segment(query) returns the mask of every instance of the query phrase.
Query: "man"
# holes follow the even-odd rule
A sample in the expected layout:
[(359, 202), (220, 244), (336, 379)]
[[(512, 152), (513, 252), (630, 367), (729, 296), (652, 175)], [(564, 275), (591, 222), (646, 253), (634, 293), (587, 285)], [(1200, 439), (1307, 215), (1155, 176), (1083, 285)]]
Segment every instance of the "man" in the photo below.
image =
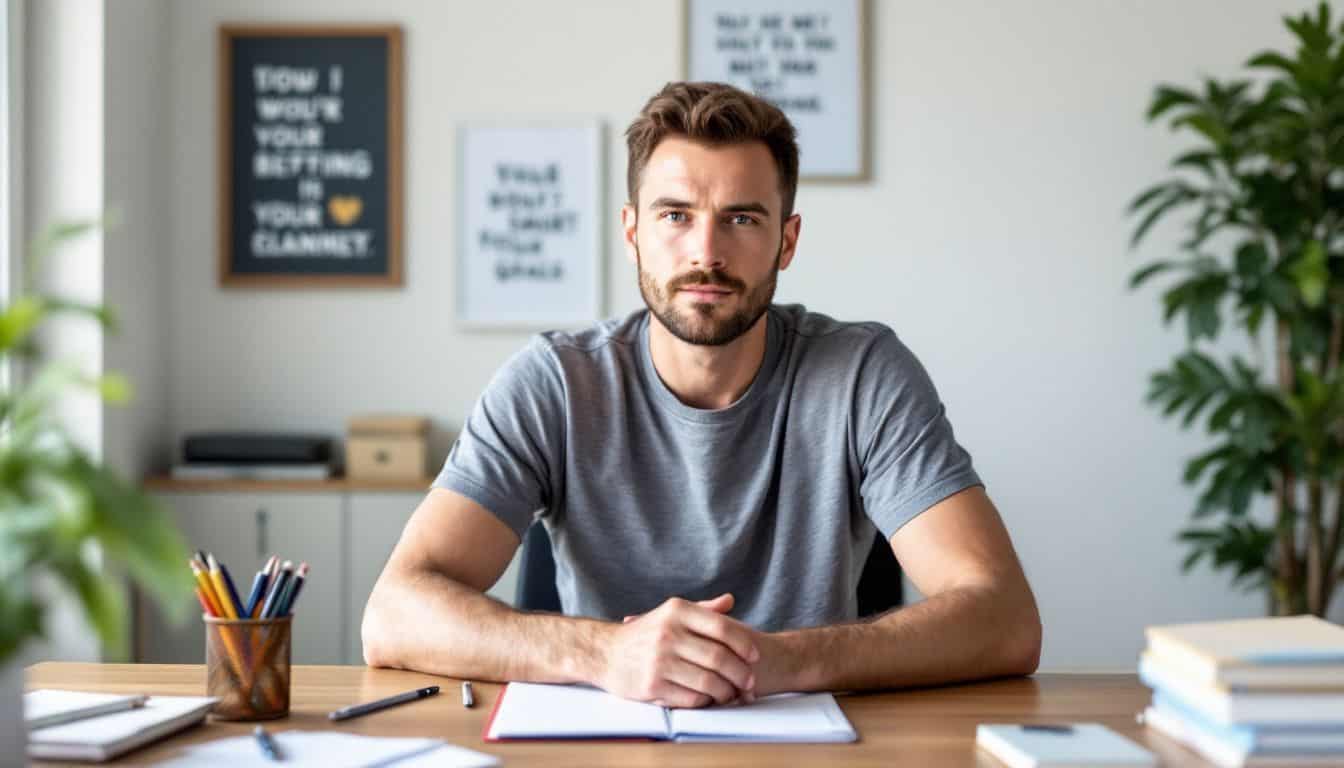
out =
[[(367, 663), (477, 679), (589, 683), (628, 698), (686, 707), (747, 700), (778, 691), (890, 687), (1033, 673), (1038, 663), (1042, 633), (1036, 605), (1004, 526), (953, 432), (927, 373), (891, 330), (877, 323), (842, 323), (794, 306), (771, 305), (777, 276), (794, 258), (802, 220), (793, 208), (799, 163), (793, 128), (781, 112), (759, 98), (719, 84), (673, 83), (652, 98), (627, 131), (629, 201), (622, 209), (623, 236), (648, 310), (577, 333), (544, 333), (501, 369), (474, 408), (430, 493), (413, 515), (368, 601), (362, 628)], [(546, 524), (554, 543), (564, 615), (521, 613), (482, 594), (500, 576), (534, 518)], [(877, 525), (925, 601), (864, 621), (855, 621), (857, 580)]]

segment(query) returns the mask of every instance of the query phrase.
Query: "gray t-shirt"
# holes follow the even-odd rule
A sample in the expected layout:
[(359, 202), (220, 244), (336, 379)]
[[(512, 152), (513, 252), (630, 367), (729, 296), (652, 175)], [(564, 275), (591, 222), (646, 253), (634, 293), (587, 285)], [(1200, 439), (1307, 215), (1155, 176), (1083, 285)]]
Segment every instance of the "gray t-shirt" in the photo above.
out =
[(521, 536), (539, 518), (552, 536), (563, 612), (611, 620), (650, 610), (673, 595), (696, 601), (731, 591), (737, 600), (731, 615), (765, 631), (814, 626), (856, 618), (856, 583), (874, 538), (874, 525), (887, 537), (924, 510), (957, 491), (980, 483), (968, 453), (957, 443), (933, 384), (918, 360), (890, 329), (880, 323), (843, 323), (794, 305), (774, 305), (767, 311), (767, 344), (762, 366), (745, 395), (727, 408), (706, 411), (684, 405), (662, 382), (651, 360), (646, 310), (575, 333), (544, 332), (500, 369), (475, 406), (434, 484), (474, 499)]

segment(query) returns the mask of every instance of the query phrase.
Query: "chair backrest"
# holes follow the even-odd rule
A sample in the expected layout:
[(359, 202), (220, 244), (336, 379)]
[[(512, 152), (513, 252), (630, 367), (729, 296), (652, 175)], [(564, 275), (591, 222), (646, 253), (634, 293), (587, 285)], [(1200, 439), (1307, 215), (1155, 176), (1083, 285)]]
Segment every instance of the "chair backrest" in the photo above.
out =
[[(522, 610), (560, 612), (561, 606), (555, 583), (555, 566), (550, 539), (542, 523), (533, 523), (524, 536), (515, 604)], [(887, 542), (880, 532), (876, 536), (865, 564), (857, 589), (859, 617), (864, 617), (880, 613), (901, 605), (903, 601), (903, 589), (900, 566)]]

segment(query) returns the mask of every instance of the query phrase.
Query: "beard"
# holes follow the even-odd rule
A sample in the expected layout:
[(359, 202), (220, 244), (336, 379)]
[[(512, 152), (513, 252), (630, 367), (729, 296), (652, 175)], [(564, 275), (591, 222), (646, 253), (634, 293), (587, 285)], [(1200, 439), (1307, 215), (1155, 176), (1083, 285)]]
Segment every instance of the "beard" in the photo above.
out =
[[(662, 286), (650, 275), (643, 270), (638, 248), (636, 252), (641, 295), (647, 307), (671, 334), (685, 343), (701, 346), (722, 346), (734, 341), (752, 328), (768, 308), (774, 297), (783, 242), (767, 278), (754, 286), (721, 270), (695, 270), (675, 277)], [(711, 285), (728, 289), (745, 296), (741, 307), (728, 316), (716, 319), (717, 304), (704, 302), (693, 303), (687, 311), (675, 305), (672, 299), (680, 289), (693, 285)]]

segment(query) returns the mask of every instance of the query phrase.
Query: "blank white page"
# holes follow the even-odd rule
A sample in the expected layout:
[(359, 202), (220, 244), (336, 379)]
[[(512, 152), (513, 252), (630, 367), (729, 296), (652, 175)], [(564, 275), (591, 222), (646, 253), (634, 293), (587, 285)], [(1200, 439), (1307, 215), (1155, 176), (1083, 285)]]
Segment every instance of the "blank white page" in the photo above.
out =
[(600, 738), (604, 737), (668, 739), (666, 711), (659, 706), (624, 699), (591, 687), (513, 682), (507, 685), (486, 736), (491, 739)]
[(848, 742), (857, 739), (857, 735), (830, 693), (782, 694), (765, 697), (747, 705), (671, 710), (669, 717), (672, 734), (678, 741), (758, 741), (781, 742)]

